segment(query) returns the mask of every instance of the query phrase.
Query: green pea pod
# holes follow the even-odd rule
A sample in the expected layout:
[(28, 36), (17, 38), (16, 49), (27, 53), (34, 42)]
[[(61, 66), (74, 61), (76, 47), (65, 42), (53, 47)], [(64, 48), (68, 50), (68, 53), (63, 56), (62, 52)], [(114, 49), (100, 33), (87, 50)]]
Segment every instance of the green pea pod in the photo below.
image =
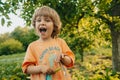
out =
[(55, 73), (59, 71), (60, 70), (62, 69), (60, 67), (56, 69), (55, 72)]

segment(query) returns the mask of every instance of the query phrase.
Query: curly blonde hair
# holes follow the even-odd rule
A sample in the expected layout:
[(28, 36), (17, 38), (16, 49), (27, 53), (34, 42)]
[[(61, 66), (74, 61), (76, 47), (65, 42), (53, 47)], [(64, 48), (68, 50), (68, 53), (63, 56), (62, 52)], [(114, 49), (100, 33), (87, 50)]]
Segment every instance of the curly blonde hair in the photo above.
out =
[(35, 29), (35, 23), (36, 17), (41, 16), (45, 16), (50, 17), (53, 21), (54, 26), (53, 31), (51, 35), (52, 39), (53, 38), (57, 37), (60, 31), (61, 27), (61, 22), (60, 18), (58, 14), (54, 9), (47, 6), (43, 6), (39, 8), (35, 10), (35, 11), (32, 18), (32, 27), (33, 25)]

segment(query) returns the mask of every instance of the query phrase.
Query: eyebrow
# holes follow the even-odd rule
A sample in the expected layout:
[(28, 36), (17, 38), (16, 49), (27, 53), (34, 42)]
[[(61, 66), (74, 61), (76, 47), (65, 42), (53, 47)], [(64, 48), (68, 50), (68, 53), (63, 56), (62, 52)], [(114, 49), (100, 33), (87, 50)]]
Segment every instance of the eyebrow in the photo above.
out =
[[(51, 19), (49, 16), (42, 16), (45, 18), (50, 18)], [(35, 18), (37, 19), (38, 17), (38, 19), (42, 17), (40, 16)]]

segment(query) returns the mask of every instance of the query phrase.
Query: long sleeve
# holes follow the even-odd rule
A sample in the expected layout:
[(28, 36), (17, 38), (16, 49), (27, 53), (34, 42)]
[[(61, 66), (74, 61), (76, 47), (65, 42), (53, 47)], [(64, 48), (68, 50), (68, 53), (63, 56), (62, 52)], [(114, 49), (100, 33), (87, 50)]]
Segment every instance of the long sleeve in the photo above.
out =
[(22, 64), (22, 69), (25, 74), (26, 72), (26, 70), (29, 65), (35, 65), (36, 61), (34, 53), (31, 47), (31, 44), (30, 44), (27, 49), (26, 54), (24, 58), (24, 60)]
[(68, 46), (66, 42), (62, 39), (60, 39), (60, 44), (62, 49), (62, 53), (70, 57), (71, 59), (71, 63), (66, 67), (72, 67), (74, 64), (75, 59), (75, 55), (74, 54)]

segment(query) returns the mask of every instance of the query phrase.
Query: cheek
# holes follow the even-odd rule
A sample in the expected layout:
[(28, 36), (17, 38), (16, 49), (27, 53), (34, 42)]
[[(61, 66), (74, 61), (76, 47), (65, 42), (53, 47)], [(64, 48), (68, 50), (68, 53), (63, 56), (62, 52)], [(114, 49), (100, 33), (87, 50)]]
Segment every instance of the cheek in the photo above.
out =
[(49, 32), (52, 34), (54, 28), (52, 27), (54, 27), (52, 23), (49, 28)]
[(39, 24), (35, 24), (35, 29), (38, 30), (40, 25)]
[(52, 28), (51, 26), (52, 30), (53, 33), (54, 28), (54, 24), (52, 24)]
[(54, 29), (54, 27), (52, 27), (51, 30), (51, 35)]
[(35, 30), (38, 34), (39, 32), (39, 30), (37, 24), (35, 27)]
[(38, 26), (39, 28), (39, 24), (35, 24), (36, 29)]

